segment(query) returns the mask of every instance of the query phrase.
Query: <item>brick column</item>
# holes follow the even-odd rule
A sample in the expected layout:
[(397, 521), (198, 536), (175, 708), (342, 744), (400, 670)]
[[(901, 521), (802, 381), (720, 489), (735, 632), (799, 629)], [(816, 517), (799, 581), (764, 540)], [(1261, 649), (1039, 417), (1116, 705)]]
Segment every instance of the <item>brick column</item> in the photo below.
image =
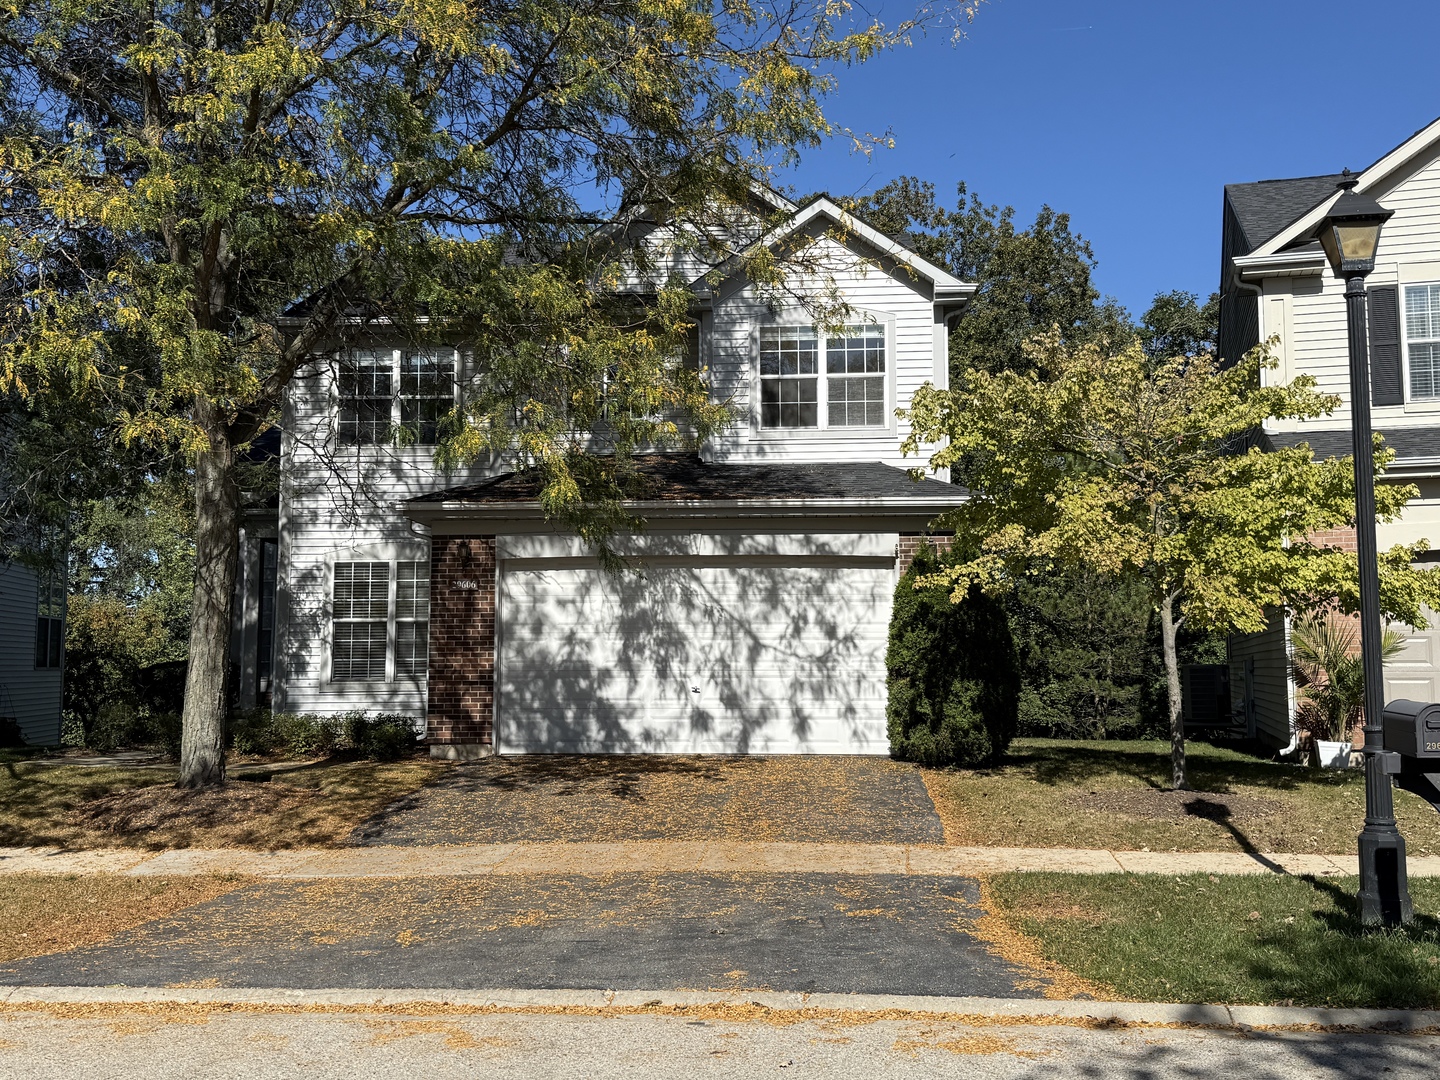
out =
[(429, 639), (427, 740), (433, 757), (465, 761), (494, 753), (494, 712), (496, 581), (496, 549), (494, 536), (437, 536), (432, 539), (431, 589)]
[(909, 568), (922, 544), (928, 542), (930, 546), (940, 552), (948, 551), (953, 543), (954, 535), (934, 535), (918, 534), (900, 534), (896, 553), (898, 574), (903, 575)]

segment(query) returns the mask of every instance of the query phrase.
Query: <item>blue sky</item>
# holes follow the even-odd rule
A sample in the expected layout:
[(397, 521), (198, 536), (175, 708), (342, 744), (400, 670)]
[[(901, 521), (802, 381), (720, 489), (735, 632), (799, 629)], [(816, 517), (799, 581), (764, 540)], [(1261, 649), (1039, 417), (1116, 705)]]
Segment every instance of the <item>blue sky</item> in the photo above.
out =
[[(1180, 288), (1205, 296), (1217, 286), (1223, 184), (1362, 168), (1440, 115), (1440, 0), (989, 0), (958, 46), (939, 35), (840, 74), (840, 89), (827, 101), (831, 119), (858, 131), (892, 131), (897, 146), (866, 159), (838, 143), (813, 152), (784, 178), (800, 192), (861, 193), (907, 173), (932, 181), (945, 205), (953, 205), (955, 183), (962, 179), (987, 202), (1014, 205), (1025, 224), (1044, 203), (1071, 214), (1074, 227), (1091, 242), (1098, 260), (1096, 285), (1139, 315), (1157, 291)], [(1349, 63), (1359, 71), (1354, 92), (1340, 71)], [(893, 21), (903, 0), (888, 0), (881, 17)]]

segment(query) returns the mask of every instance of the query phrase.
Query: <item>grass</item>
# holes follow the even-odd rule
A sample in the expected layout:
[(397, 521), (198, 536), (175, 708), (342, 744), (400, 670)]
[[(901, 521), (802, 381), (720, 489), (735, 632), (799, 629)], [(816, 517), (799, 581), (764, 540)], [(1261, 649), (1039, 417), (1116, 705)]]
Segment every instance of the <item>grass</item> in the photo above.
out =
[(0, 937), (0, 963), (99, 943), (116, 934), (154, 919), (166, 917), (195, 904), (210, 900), (245, 884), (247, 880), (236, 876), (154, 877), (127, 877), (112, 875), (62, 876), (17, 873), (0, 875), (0, 923), (6, 930)]
[(175, 770), (168, 768), (98, 768), (47, 764), (14, 758), (0, 761), (0, 846), (113, 847), (243, 847), (269, 850), (309, 846), (334, 846), (344, 842), (353, 828), (388, 804), (433, 780), (446, 766), (418, 758), (391, 763), (325, 760), (263, 780), (232, 780), (220, 793), (186, 797), (174, 791)]
[(1429, 879), (1410, 882), (1417, 917), (1411, 927), (1394, 931), (1364, 931), (1356, 919), (1357, 878), (1315, 879), (1264, 875), (1233, 877), (1017, 873), (994, 876), (987, 891), (996, 914), (1033, 941), (1044, 958), (1122, 998), (1153, 1001), (1412, 1008), (1440, 1008), (1440, 881)]
[[(1005, 765), (979, 770), (926, 770), (926, 784), (945, 825), (947, 843), (965, 846), (1069, 847), (1167, 851), (1248, 851), (1331, 854), (1353, 852), (1364, 817), (1364, 778), (1362, 770), (1317, 770), (1262, 760), (1236, 751), (1193, 741), (1187, 748), (1191, 793), (1170, 793), (1169, 743), (1157, 741), (1104, 742), (1016, 739)], [(1418, 798), (1396, 790), (1397, 817), (1412, 855), (1440, 854), (1440, 814)]]

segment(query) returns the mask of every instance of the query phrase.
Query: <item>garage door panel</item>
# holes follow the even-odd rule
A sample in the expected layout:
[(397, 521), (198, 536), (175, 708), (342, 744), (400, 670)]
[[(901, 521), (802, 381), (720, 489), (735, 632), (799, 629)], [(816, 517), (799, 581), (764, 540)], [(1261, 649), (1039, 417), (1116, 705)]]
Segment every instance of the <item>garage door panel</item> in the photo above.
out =
[(894, 571), (877, 565), (724, 567), (645, 566), (643, 576), (611, 577), (593, 568), (502, 570), (499, 739), (502, 752), (889, 752), (884, 727), (884, 655)]

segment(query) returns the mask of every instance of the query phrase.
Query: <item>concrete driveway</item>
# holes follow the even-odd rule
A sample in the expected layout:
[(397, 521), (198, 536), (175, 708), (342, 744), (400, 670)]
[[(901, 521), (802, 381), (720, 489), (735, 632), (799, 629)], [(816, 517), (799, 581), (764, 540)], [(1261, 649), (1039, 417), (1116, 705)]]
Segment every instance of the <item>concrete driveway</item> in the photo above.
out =
[(620, 840), (707, 840), (943, 844), (943, 828), (917, 768), (882, 757), (534, 756), (497, 758), (457, 767), (444, 779), (396, 803), (357, 829), (354, 841), (363, 844), (471, 844), (517, 842), (606, 842)]

